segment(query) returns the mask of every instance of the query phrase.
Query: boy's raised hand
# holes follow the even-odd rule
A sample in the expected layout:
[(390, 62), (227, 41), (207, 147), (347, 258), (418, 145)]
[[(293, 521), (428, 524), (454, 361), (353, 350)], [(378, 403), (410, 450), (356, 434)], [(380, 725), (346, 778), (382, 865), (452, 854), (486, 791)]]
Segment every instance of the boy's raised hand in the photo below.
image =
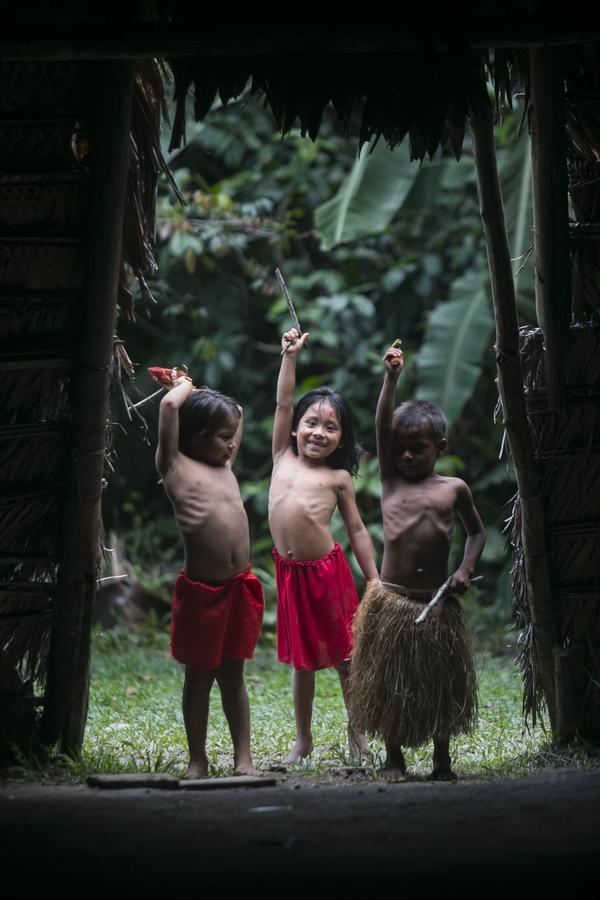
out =
[(390, 347), (386, 352), (383, 358), (384, 366), (388, 374), (395, 378), (398, 378), (404, 366), (404, 358), (401, 350), (395, 347)]
[(300, 334), (296, 329), (291, 329), (283, 334), (281, 339), (282, 349), (285, 353), (286, 356), (296, 356), (300, 351), (306, 342), (307, 338), (309, 337), (309, 333)]

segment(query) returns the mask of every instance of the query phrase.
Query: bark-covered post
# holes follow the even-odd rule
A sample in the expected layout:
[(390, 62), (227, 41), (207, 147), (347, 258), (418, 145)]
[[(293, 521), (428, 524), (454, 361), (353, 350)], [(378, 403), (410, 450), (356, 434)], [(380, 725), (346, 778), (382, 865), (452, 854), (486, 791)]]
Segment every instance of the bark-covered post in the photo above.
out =
[(532, 140), (532, 169), (536, 311), (538, 322), (544, 334), (546, 386), (549, 410), (566, 411), (566, 383), (564, 375), (568, 346), (571, 298), (565, 114), (565, 96), (561, 48), (547, 47), (530, 48), (530, 102), (529, 123)]
[(481, 215), (490, 273), (496, 330), (497, 383), (503, 411), (504, 422), (516, 477), (522, 512), (522, 537), (528, 598), (542, 686), (553, 729), (555, 721), (555, 696), (553, 654), (557, 628), (546, 546), (544, 513), (541, 488), (526, 411), (519, 351), (519, 331), (514, 283), (495, 151), (493, 113), (490, 106), (483, 110), (471, 111), (470, 116)]
[(62, 751), (81, 746), (87, 711), (91, 620), (98, 573), (101, 526), (101, 496), (111, 370), (125, 202), (130, 156), (130, 127), (134, 64), (129, 59), (103, 64), (96, 127), (93, 133), (91, 202), (87, 218), (89, 225), (81, 327), (72, 376), (72, 415), (73, 445), (63, 519), (57, 526), (61, 528), (62, 536), (56, 613), (53, 621), (44, 708), (40, 737), (47, 745), (60, 740)]

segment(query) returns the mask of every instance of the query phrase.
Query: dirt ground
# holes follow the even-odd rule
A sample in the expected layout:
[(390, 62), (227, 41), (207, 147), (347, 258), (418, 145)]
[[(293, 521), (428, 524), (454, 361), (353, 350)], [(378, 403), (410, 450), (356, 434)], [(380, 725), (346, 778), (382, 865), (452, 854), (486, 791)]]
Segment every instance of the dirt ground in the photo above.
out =
[(541, 888), (582, 889), (600, 875), (600, 773), (562, 769), (522, 779), (481, 782), (463, 778), (451, 785), (414, 780), (392, 785), (355, 775), (332, 775), (317, 782), (300, 776), (278, 775), (277, 786), (245, 787), (207, 791), (142, 789), (102, 790), (84, 785), (63, 785), (0, 780), (0, 869), (4, 886), (15, 878), (20, 885), (38, 883), (55, 898), (111, 892), (117, 897), (155, 897), (192, 890), (195, 895), (241, 889), (259, 897), (323, 897), (436, 895), (451, 888), (467, 896), (526, 895)]

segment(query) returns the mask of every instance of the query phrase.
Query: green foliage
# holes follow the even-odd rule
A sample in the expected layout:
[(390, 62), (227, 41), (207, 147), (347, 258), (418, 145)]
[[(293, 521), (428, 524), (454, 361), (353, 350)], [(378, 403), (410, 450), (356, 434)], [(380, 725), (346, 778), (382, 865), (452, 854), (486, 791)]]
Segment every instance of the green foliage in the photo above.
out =
[[(183, 670), (168, 656), (168, 636), (164, 631), (142, 637), (128, 630), (110, 634), (98, 630), (94, 636), (90, 710), (83, 751), (75, 758), (62, 760), (65, 774), (76, 781), (94, 773), (159, 771), (183, 776), (187, 762), (187, 747), (181, 709)], [(522, 724), (520, 679), (509, 656), (484, 654), (478, 656), (480, 715), (474, 734), (460, 737), (451, 747), (457, 772), (485, 778), (525, 775), (539, 771), (543, 766), (574, 765), (573, 759), (552, 758), (542, 730), (525, 731)], [(289, 668), (275, 662), (273, 650), (261, 645), (254, 660), (246, 664), (246, 678), (252, 710), (252, 744), (255, 763), (264, 768), (281, 762), (294, 740), (294, 727)], [(346, 715), (336, 672), (327, 669), (317, 675), (314, 721), (315, 750), (309, 759), (296, 767), (296, 773), (316, 777), (349, 762), (346, 743)], [(215, 687), (211, 705), (207, 746), (211, 775), (231, 774), (232, 762), (231, 741)], [(409, 770), (423, 776), (431, 769), (431, 746), (407, 752)], [(371, 741), (374, 758), (370, 778), (385, 759), (381, 741)], [(576, 764), (588, 767), (599, 763), (582, 755)], [(469, 606), (469, 615), (478, 615), (476, 605)]]
[[(246, 97), (243, 102), (214, 110), (206, 123), (191, 125), (188, 145), (169, 160), (187, 204), (182, 208), (164, 181), (158, 197), (159, 276), (152, 288), (158, 304), (133, 327), (121, 322), (120, 331), (139, 370), (135, 388), (142, 397), (155, 389), (144, 369), (149, 365), (186, 365), (197, 384), (207, 383), (237, 398), (245, 407), (245, 434), (236, 469), (249, 515), (253, 564), (266, 573), (272, 572), (271, 541), (266, 520), (272, 420), (281, 331), (289, 326), (287, 308), (274, 277), (274, 268), (281, 267), (303, 326), (312, 335), (299, 367), (298, 395), (325, 382), (346, 395), (353, 409), (365, 456), (356, 485), (360, 509), (380, 556), (382, 535), (373, 418), (382, 376), (381, 354), (397, 336), (403, 338), (406, 366), (399, 385), (398, 402), (413, 396), (427, 396), (442, 403), (451, 421), (449, 459), (440, 462), (475, 486), (475, 499), (487, 524), (501, 529), (500, 512), (513, 491), (510, 473), (496, 464), (502, 429), (491, 420), (496, 401), (490, 308), (473, 165), (468, 146), (460, 163), (441, 155), (420, 167), (410, 162), (404, 145), (392, 153), (380, 145), (356, 158), (356, 144), (326, 118), (319, 139), (312, 144), (293, 132), (282, 140), (266, 111)], [(136, 439), (135, 427), (120, 414), (114, 439), (119, 461), (104, 502), (106, 525), (125, 537), (127, 556), (165, 598), (180, 565), (181, 550), (169, 507), (153, 467), (158, 401), (140, 408), (147, 421), (149, 446)], [(513, 148), (516, 119), (499, 134), (499, 154), (506, 172), (505, 200), (517, 251), (528, 242), (526, 178), (512, 156), (524, 153), (522, 141)], [(481, 565), (486, 579), (480, 597), (492, 607), (498, 592), (505, 594), (505, 553)], [(336, 536), (345, 544), (344, 528), (336, 521)], [(456, 554), (462, 552), (458, 528)], [(269, 600), (274, 591), (267, 575)]]
[(482, 373), (483, 353), (489, 345), (493, 327), (489, 298), (489, 275), (487, 269), (482, 268), (469, 271), (452, 285), (449, 300), (438, 305), (429, 313), (425, 337), (418, 358), (418, 371), (419, 381), (416, 397), (437, 402), (444, 411), (451, 427), (471, 396)]

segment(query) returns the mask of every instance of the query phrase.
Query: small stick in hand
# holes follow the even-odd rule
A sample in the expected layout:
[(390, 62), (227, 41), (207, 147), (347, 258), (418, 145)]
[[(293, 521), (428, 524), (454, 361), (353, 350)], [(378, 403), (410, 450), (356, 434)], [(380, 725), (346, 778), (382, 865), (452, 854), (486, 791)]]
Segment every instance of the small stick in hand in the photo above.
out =
[[(451, 575), (442, 585), (427, 604), (415, 620), (415, 624), (421, 624), (426, 618), (431, 610), (448, 591), (453, 577)], [(470, 579), (471, 584), (481, 581), (484, 576), (476, 576)]]
[[(276, 267), (275, 274), (276, 276), (287, 303), (293, 328), (297, 331), (299, 336), (301, 336), (303, 332), (286, 285), (280, 270)], [(281, 354), (282, 356), (292, 344), (292, 342), (282, 349)]]

